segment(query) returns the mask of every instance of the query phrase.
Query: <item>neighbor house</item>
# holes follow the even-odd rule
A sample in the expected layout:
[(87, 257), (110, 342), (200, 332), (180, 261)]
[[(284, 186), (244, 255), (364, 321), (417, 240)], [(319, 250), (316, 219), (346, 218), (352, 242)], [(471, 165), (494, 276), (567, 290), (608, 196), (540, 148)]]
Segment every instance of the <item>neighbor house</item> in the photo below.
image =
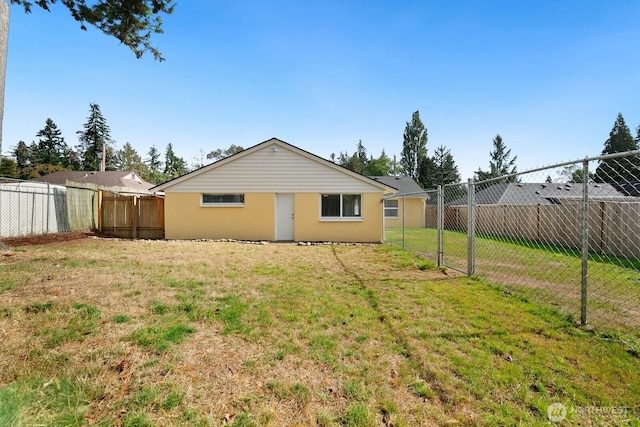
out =
[(145, 181), (134, 171), (57, 171), (38, 178), (37, 181), (47, 182), (52, 184), (67, 185), (91, 186), (120, 193), (147, 194), (154, 185)]
[(383, 196), (385, 192), (396, 191), (392, 187), (349, 170), (278, 139), (272, 138), (253, 147), (155, 187), (153, 191), (163, 191), (165, 196), (165, 238), (170, 239), (220, 239), (289, 241), (383, 242)]
[[(544, 205), (560, 205), (564, 203), (574, 203), (581, 200), (583, 195), (583, 183), (497, 183), (475, 192), (475, 205), (484, 205), (521, 206)], [(618, 186), (606, 183), (587, 183), (589, 201), (630, 200), (626, 193), (620, 190)], [(469, 203), (466, 196), (447, 203), (448, 206), (465, 206)]]
[(421, 228), (425, 226), (425, 203), (428, 198), (427, 194), (412, 178), (404, 176), (372, 176), (371, 178), (383, 184), (396, 188), (397, 190), (392, 193), (385, 195), (384, 204), (384, 215), (385, 227)]

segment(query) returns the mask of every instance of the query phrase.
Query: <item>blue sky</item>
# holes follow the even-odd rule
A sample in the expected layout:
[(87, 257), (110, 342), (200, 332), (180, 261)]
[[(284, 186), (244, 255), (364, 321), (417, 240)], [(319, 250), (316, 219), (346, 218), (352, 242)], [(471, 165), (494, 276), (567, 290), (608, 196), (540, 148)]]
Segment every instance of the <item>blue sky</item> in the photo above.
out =
[(494, 136), (501, 134), (521, 170), (600, 154), (619, 111), (633, 132), (640, 123), (640, 2), (635, 0), (585, 1), (307, 1), (251, 1), (183, 0), (164, 21), (165, 34), (155, 35), (153, 41), (167, 60), (159, 64), (150, 54), (138, 60), (127, 48), (96, 30), (81, 31), (63, 6), (55, 5), (50, 14), (35, 8), (31, 15), (12, 5), (6, 83), (3, 149), (5, 155), (21, 140), (30, 143), (49, 117), (59, 126), (68, 144), (74, 147), (92, 101), (99, 104), (118, 148), (128, 141), (144, 157), (153, 144), (162, 152), (170, 141), (178, 155), (192, 164), (204, 153), (234, 144), (247, 148), (274, 136), (324, 158), (342, 151), (353, 153), (359, 139), (376, 158), (383, 149), (390, 156), (401, 154), (403, 128), (417, 109), (428, 130), (428, 153), (442, 144), (450, 149), (464, 179), (470, 178), (479, 167), (487, 170)]

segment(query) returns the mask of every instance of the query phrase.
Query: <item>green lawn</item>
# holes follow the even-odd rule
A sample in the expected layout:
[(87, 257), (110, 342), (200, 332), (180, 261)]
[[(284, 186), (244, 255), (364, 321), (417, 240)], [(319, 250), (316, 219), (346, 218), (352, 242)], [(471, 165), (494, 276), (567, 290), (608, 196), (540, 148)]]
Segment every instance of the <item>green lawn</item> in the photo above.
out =
[[(476, 253), (475, 274), (516, 290), (525, 295), (555, 306), (572, 317), (576, 322), (580, 320), (581, 284), (581, 256), (578, 250), (523, 240), (477, 237), (476, 242)], [(616, 331), (636, 335), (640, 327), (640, 260), (615, 257), (594, 253), (588, 259), (588, 303), (587, 322), (601, 330)], [(447, 230), (444, 234), (444, 264), (466, 272), (467, 266), (467, 234)], [(435, 229), (405, 229), (404, 236), (406, 249), (424, 255), (427, 259), (436, 260), (437, 244), (437, 233)], [(386, 229), (386, 240), (391, 244), (402, 247), (402, 229)]]
[(89, 240), (19, 248), (0, 258), (0, 426), (62, 425), (137, 426), (286, 426), (549, 425), (547, 408), (557, 402), (569, 411), (561, 425), (640, 425), (640, 361), (638, 348), (628, 342), (575, 328), (565, 314), (478, 278), (449, 277), (422, 258), (389, 245), (298, 246), (291, 244), (249, 245), (240, 243)]

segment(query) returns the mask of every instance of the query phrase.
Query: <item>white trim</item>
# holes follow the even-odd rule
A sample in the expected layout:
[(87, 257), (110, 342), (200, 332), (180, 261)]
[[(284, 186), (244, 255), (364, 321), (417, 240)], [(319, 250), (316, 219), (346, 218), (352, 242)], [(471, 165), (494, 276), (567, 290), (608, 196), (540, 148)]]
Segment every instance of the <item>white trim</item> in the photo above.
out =
[[(362, 193), (355, 193), (345, 192), (341, 193), (331, 192), (325, 193), (319, 193), (319, 216), (321, 221), (363, 221), (363, 200), (364, 198)], [(336, 195), (340, 196), (340, 207), (339, 205), (340, 216), (322, 216), (322, 209), (323, 195)], [(357, 216), (343, 216), (343, 195), (351, 196), (351, 195), (360, 197), (359, 211), (361, 213)]]
[(203, 201), (205, 194), (210, 195), (226, 195), (224, 194), (233, 195), (241, 195), (244, 200), (245, 194), (243, 193), (200, 193), (200, 207), (244, 207), (246, 202), (227, 202), (229, 203), (221, 202), (211, 202), (207, 203)]

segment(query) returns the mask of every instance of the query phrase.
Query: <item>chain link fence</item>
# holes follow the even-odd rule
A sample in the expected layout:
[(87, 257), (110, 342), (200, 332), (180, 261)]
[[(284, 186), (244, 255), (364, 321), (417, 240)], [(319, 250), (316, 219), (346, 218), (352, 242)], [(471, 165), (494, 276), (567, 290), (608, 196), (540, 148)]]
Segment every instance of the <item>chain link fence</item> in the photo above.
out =
[(84, 189), (31, 181), (24, 181), (2, 178), (0, 182), (0, 238), (8, 238), (95, 229), (96, 208), (95, 191)]
[(640, 150), (565, 163), (484, 181), (443, 186), (430, 192), (425, 209), (426, 227), (422, 229), (387, 230), (388, 242), (403, 245), (406, 249), (420, 253), (442, 266), (465, 274), (482, 276), (524, 296), (556, 307), (579, 324), (637, 333), (640, 328)]

